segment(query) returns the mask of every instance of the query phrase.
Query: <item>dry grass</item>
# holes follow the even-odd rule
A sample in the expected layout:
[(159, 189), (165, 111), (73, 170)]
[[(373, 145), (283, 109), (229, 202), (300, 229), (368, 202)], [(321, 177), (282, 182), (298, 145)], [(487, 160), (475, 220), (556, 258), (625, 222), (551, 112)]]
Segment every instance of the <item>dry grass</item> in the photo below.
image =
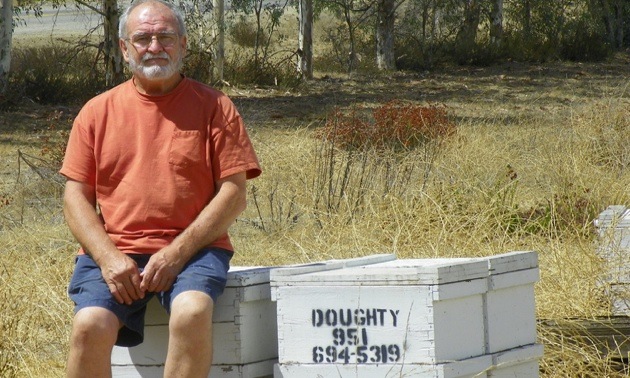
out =
[[(381, 79), (356, 77), (352, 80), (323, 79), (290, 93), (267, 89), (228, 88), (247, 122), (265, 173), (249, 185), (249, 206), (231, 232), (238, 251), (234, 265), (273, 265), (362, 256), (381, 252), (396, 253), (399, 258), (485, 256), (517, 250), (538, 250), (542, 277), (536, 286), (537, 312), (539, 319), (588, 319), (608, 315), (608, 305), (597, 283), (605, 268), (595, 253), (597, 241), (592, 224), (593, 217), (612, 203), (630, 205), (630, 106), (622, 76), (629, 72), (623, 56), (609, 65), (563, 65), (536, 67), (512, 64), (485, 70), (460, 68), (423, 75), (399, 74)], [(9, 113), (0, 115), (0, 194), (8, 199), (0, 208), (0, 376), (37, 377), (62, 376), (72, 307), (65, 294), (76, 246), (61, 220), (57, 185), (22, 167), (21, 182), (17, 183), (17, 149), (36, 155), (40, 148), (40, 135), (46, 133), (46, 116), (21, 118)], [(332, 106), (378, 105), (395, 98), (422, 104), (443, 102), (455, 119), (459, 131), (437, 155), (427, 176), (428, 164), (422, 150), (398, 155), (348, 155), (335, 150), (334, 170), (323, 170), (327, 147), (312, 135)], [(538, 339), (547, 346), (541, 365), (544, 377), (623, 377), (612, 357), (602, 356), (588, 344), (575, 344), (541, 326)], [(339, 191), (328, 192), (324, 177), (337, 178), (341, 167), (350, 167), (351, 184), (342, 196)], [(31, 109), (44, 114), (51, 109)]]

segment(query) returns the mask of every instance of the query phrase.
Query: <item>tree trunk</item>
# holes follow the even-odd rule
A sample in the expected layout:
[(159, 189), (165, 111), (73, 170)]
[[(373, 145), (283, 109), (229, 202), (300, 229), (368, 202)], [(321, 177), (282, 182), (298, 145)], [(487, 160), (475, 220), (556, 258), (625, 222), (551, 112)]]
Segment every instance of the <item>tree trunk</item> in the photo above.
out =
[(214, 27), (214, 35), (216, 42), (214, 57), (214, 77), (216, 81), (224, 81), (224, 75), (225, 45), (225, 27), (224, 16), (225, 12), (224, 7), (224, 0), (213, 0), (213, 9), (215, 22)]
[(502, 44), (503, 36), (503, 0), (494, 0), (493, 3), (491, 16), (490, 37), (490, 43), (496, 48), (500, 48)]
[(616, 0), (614, 5), (616, 22), (616, 34), (615, 38), (616, 42), (616, 47), (619, 49), (623, 47), (624, 39), (625, 22), (624, 11), (624, 5), (622, 0)]
[(527, 41), (530, 39), (531, 35), (531, 4), (530, 0), (524, 0), (523, 9), (523, 35), (525, 40)]
[(13, 28), (12, 24), (13, 6), (13, 0), (2, 0), (2, 7), (0, 23), (0, 96), (4, 97), (6, 93), (8, 81), (8, 76), (10, 71), (11, 59), (12, 35)]
[(313, 25), (313, 0), (299, 0), (299, 25), (298, 48), (298, 71), (302, 77), (304, 79), (308, 80), (313, 78), (313, 39), (312, 35)]
[(395, 70), (394, 41), (395, 9), (395, 0), (379, 0), (377, 14), (376, 40), (377, 46), (377, 65), (380, 70)]
[(118, 30), (119, 13), (117, 0), (103, 0), (104, 28), (104, 38), (103, 49), (105, 62), (106, 82), (106, 87), (112, 87), (124, 81), (123, 59), (118, 42), (119, 41)]
[(469, 55), (472, 51), (475, 44), (480, 15), (480, 8), (477, 0), (465, 0), (464, 18), (464, 22), (458, 34), (457, 38), (458, 50), (465, 56)]
[(348, 73), (349, 75), (353, 73), (356, 67), (357, 63), (356, 45), (355, 36), (355, 26), (351, 14), (351, 8), (344, 8), (344, 16), (347, 28), (348, 28), (349, 47), (348, 64)]
[(611, 11), (609, 0), (599, 0), (597, 7), (601, 15), (602, 19), (606, 32), (606, 37), (611, 47), (615, 47), (616, 31), (615, 33), (614, 17)]

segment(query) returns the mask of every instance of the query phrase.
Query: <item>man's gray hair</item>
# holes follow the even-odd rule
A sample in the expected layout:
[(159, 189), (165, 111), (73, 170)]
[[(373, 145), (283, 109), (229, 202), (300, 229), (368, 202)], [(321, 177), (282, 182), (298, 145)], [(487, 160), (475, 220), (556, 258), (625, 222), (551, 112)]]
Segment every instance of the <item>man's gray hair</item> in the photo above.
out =
[(128, 16), (134, 9), (140, 5), (147, 3), (158, 3), (163, 5), (170, 9), (176, 18), (178, 23), (178, 34), (181, 36), (185, 36), (187, 33), (183, 15), (179, 9), (173, 4), (163, 0), (136, 0), (131, 3), (121, 15), (119, 19), (119, 25), (118, 32), (120, 38), (127, 38), (127, 28)]

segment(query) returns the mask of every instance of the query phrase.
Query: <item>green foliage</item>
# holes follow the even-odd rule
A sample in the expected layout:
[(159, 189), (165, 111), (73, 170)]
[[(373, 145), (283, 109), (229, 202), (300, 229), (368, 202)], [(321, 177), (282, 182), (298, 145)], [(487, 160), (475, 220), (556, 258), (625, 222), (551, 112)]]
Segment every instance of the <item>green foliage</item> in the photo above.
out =
[(17, 102), (21, 98), (27, 98), (42, 104), (51, 104), (83, 102), (105, 89), (105, 78), (96, 51), (89, 48), (83, 48), (79, 49), (62, 45), (52, 45), (50, 46), (24, 48), (16, 49), (13, 54), (12, 67), (9, 82), (9, 89), (10, 97)]
[(263, 30), (257, 30), (256, 26), (253, 22), (248, 22), (246, 18), (241, 17), (229, 27), (228, 34), (232, 42), (241, 47), (255, 48), (259, 40), (268, 40), (269, 38), (268, 34)]
[(211, 4), (200, 0), (192, 0), (185, 3), (181, 3), (179, 8), (183, 10), (187, 31), (187, 52), (184, 62), (183, 72), (186, 76), (205, 83), (212, 83), (216, 80), (213, 77), (214, 64), (213, 55), (217, 44), (215, 32), (217, 28), (215, 20), (212, 14)]
[(410, 33), (404, 33), (397, 36), (395, 40), (395, 51), (401, 53), (397, 53), (396, 62), (396, 66), (399, 70), (408, 71), (421, 71), (430, 69), (441, 63), (446, 61), (447, 53), (439, 44), (431, 41), (426, 41), (417, 35)]
[(554, 42), (547, 39), (539, 39), (533, 36), (527, 36), (517, 31), (509, 29), (504, 32), (503, 46), (504, 56), (517, 61), (538, 62), (544, 62), (556, 59), (558, 56), (557, 47)]
[(376, 42), (372, 23), (358, 22), (352, 24), (352, 32), (348, 23), (340, 20), (334, 20), (327, 24), (322, 26), (322, 37), (323, 41), (322, 46), (317, 48), (320, 52), (314, 60), (313, 64), (315, 70), (328, 73), (335, 72), (351, 73), (356, 72), (367, 73), (376, 71)]
[[(398, 8), (395, 43), (396, 63), (400, 70), (427, 70), (443, 63), (457, 62), (461, 64), (489, 65), (503, 59), (543, 62), (559, 58), (581, 61), (598, 61), (608, 58), (614, 50), (603, 22), (601, 4), (563, 0), (552, 1), (510, 2), (505, 3), (503, 40), (499, 46), (490, 43), (488, 31), (488, 4), (484, 2), (475, 39), (467, 38), (464, 45), (458, 44), (457, 35), (463, 26), (463, 2), (454, 1), (409, 0)], [(226, 13), (227, 51), (224, 79), (235, 84), (276, 85), (293, 86), (298, 80), (296, 69), (295, 36), (294, 17), (286, 13), (288, 3), (283, 1), (238, 0)], [(16, 48), (13, 54), (13, 71), (9, 79), (8, 100), (14, 102), (23, 97), (42, 103), (81, 102), (106, 89), (102, 57), (96, 49), (81, 42), (74, 45), (57, 43), (44, 47)], [(326, 18), (326, 23), (316, 23), (315, 34), (317, 48), (313, 63), (315, 70), (325, 73), (372, 72), (377, 70), (375, 61), (374, 18), (371, 7), (360, 7), (368, 3), (349, 0), (341, 3), (323, 2), (315, 4), (320, 21)], [(213, 83), (214, 29), (212, 10), (205, 4), (196, 0), (185, 6), (186, 23), (189, 29), (189, 46), (184, 69), (185, 75), (207, 83)], [(41, 7), (29, 1), (15, 11), (20, 14), (29, 11), (41, 15)]]
[(584, 17), (567, 23), (563, 36), (560, 48), (561, 58), (573, 61), (601, 61), (611, 56), (613, 50), (605, 35), (603, 29), (596, 21), (589, 17)]
[(232, 50), (232, 54), (226, 62), (224, 76), (226, 81), (233, 84), (252, 84), (266, 86), (281, 86), (287, 88), (291, 88), (300, 84), (301, 80), (296, 69), (296, 63), (291, 59), (293, 55), (277, 61), (272, 59), (262, 62), (256, 59), (250, 49), (240, 48)]
[(186, 57), (184, 61), (183, 73), (188, 77), (201, 82), (210, 83), (214, 81), (213, 75), (214, 63), (211, 52), (195, 43), (189, 46)]
[(228, 82), (238, 84), (277, 85), (292, 87), (300, 83), (295, 57), (295, 50), (284, 48), (283, 43), (287, 37), (279, 30), (282, 16), (286, 9), (287, 4), (275, 3), (260, 3), (252, 9), (247, 8), (247, 12), (253, 11), (255, 14), (254, 18), (243, 15), (238, 16), (228, 29), (229, 39), (232, 43), (229, 56), (226, 56), (226, 62), (224, 76)]

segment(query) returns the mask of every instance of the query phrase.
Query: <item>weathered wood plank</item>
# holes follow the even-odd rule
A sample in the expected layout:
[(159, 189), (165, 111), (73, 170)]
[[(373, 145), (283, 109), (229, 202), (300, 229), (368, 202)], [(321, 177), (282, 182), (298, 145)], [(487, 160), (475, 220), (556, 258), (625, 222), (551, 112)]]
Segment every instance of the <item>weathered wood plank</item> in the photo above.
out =
[(572, 318), (552, 320), (546, 319), (542, 319), (538, 321), (539, 326), (543, 329), (543, 332), (550, 332), (559, 336), (569, 342), (591, 346), (596, 348), (602, 356), (607, 356), (617, 359), (627, 359), (630, 354), (630, 317), (626, 316), (612, 316), (610, 317), (599, 317), (591, 319)]

